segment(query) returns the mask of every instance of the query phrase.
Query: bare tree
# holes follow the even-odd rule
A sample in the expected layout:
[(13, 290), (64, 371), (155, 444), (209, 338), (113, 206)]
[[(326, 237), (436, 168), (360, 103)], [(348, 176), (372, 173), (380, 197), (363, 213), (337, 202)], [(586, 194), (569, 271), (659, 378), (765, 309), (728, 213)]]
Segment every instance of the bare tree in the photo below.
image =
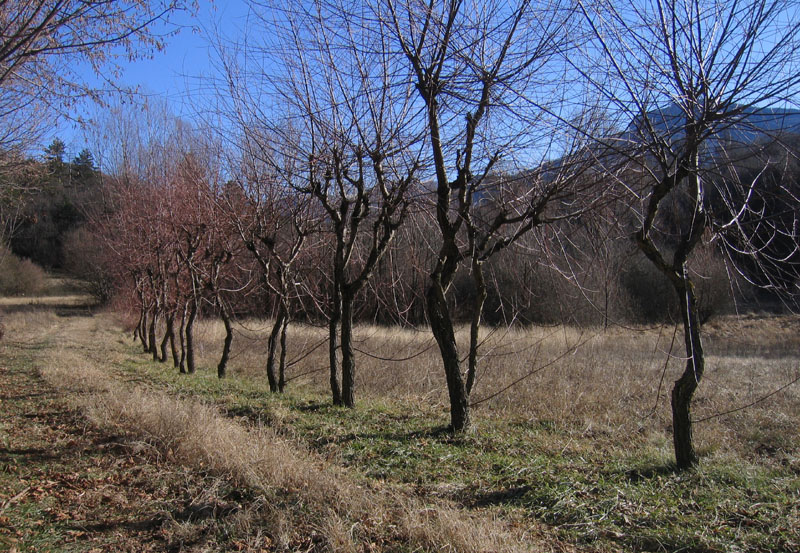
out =
[[(233, 228), (218, 206), (222, 191), (217, 152), (195, 129), (171, 115), (165, 105), (156, 103), (143, 110), (123, 109), (109, 113), (106, 123), (110, 134), (118, 130), (121, 141), (98, 148), (109, 180), (113, 181), (112, 210), (99, 214), (94, 224), (115, 256), (117, 267), (133, 278), (140, 311), (136, 334), (154, 358), (165, 362), (167, 344), (172, 350), (173, 363), (183, 372), (195, 372), (193, 325), (205, 302), (220, 313), (226, 328), (226, 337), (217, 371), (223, 377), (233, 335), (228, 299), (232, 288), (240, 289), (229, 273), (240, 243)], [(180, 355), (176, 344), (176, 320), (179, 316), (180, 320), (178, 331)], [(156, 335), (163, 326), (165, 332), (158, 346)]]
[[(391, 39), (370, 7), (359, 2), (321, 0), (309, 3), (296, 2), (279, 11), (274, 6), (251, 2), (266, 32), (264, 42), (239, 44), (241, 48), (247, 47), (244, 66), (226, 65), (230, 95), (238, 100), (237, 117), (249, 127), (262, 129), (260, 136), (280, 141), (283, 150), (295, 163), (271, 164), (282, 177), (282, 182), (297, 194), (313, 199), (327, 220), (324, 230), (332, 240), (331, 278), (328, 293), (330, 385), (334, 404), (355, 405), (355, 357), (352, 345), (352, 329), (355, 298), (372, 274), (408, 210), (407, 192), (417, 183), (421, 152), (417, 145), (419, 130), (412, 127), (413, 85), (407, 75), (401, 76), (388, 50)], [(269, 70), (261, 65), (264, 58), (270, 61)], [(264, 102), (270, 102), (275, 109), (264, 109)], [(339, 355), (341, 350), (341, 380)]]
[[(238, 168), (232, 185), (237, 187), (224, 196), (224, 205), (244, 245), (261, 268), (264, 285), (275, 297), (277, 305), (276, 314), (269, 337), (266, 370), (271, 392), (284, 392), (285, 383), (287, 329), (291, 316), (290, 303), (292, 299), (293, 284), (296, 280), (295, 262), (302, 253), (308, 237), (317, 230), (317, 218), (311, 208), (311, 198), (299, 196), (290, 183), (295, 181), (294, 158), (283, 155), (286, 149), (251, 130), (242, 137), (237, 149), (241, 156), (233, 166)], [(279, 355), (277, 375), (275, 369), (276, 355)]]
[[(588, 207), (579, 200), (591, 181), (574, 178), (582, 171), (581, 159), (566, 155), (580, 147), (567, 125), (562, 125), (559, 118), (571, 119), (563, 110), (565, 95), (571, 93), (562, 55), (569, 47), (572, 13), (556, 2), (471, 2), (448, 0), (431, 2), (386, 0), (380, 3), (381, 22), (388, 27), (401, 62), (410, 69), (421, 110), (414, 113), (425, 133), (435, 192), (435, 214), (439, 235), (438, 253), (426, 293), (427, 315), (442, 356), (450, 400), (451, 430), (462, 431), (470, 426), (469, 398), (475, 379), (479, 343), (478, 335), (487, 288), (482, 268), (486, 261), (534, 228), (577, 215)], [(475, 289), (465, 375), (446, 296), (458, 268), (468, 262)], [(571, 115), (582, 118), (583, 109)], [(503, 171), (496, 165), (503, 159)]]
[[(791, 233), (786, 221), (757, 210), (762, 190), (758, 175), (745, 180), (734, 169), (739, 158), (752, 155), (741, 144), (780, 140), (788, 121), (777, 108), (793, 105), (800, 90), (800, 22), (797, 2), (790, 0), (752, 0), (725, 2), (710, 0), (639, 0), (626, 2), (579, 3), (594, 38), (593, 47), (585, 50), (591, 58), (580, 70), (600, 96), (609, 99), (609, 114), (617, 114), (623, 130), (611, 138), (605, 136), (599, 150), (613, 153), (629, 161), (629, 170), (619, 174), (620, 183), (630, 190), (636, 225), (636, 243), (647, 258), (669, 279), (675, 291), (683, 325), (687, 362), (672, 391), (673, 436), (677, 466), (683, 470), (698, 462), (692, 438), (691, 400), (704, 374), (705, 361), (696, 288), (688, 265), (701, 242), (718, 238), (723, 247), (737, 251), (757, 261), (767, 250), (753, 237), (753, 221), (777, 234)], [(796, 192), (786, 189), (785, 199), (795, 201)]]
[(199, 230), (200, 250), (195, 258), (195, 263), (190, 266), (190, 272), (197, 271), (203, 297), (219, 315), (225, 328), (223, 347), (217, 367), (217, 375), (220, 379), (225, 377), (233, 339), (233, 313), (230, 303), (231, 296), (247, 287), (250, 282), (242, 282), (235, 278), (233, 269), (242, 247), (239, 235), (224, 207), (227, 188), (221, 182), (217, 160), (208, 144), (203, 144), (200, 148), (188, 154), (180, 167), (181, 179), (188, 188), (188, 204), (184, 204), (184, 211), (191, 214), (192, 227)]
[[(164, 25), (175, 11), (190, 9), (190, 3), (182, 0), (166, 0), (153, 2), (141, 0), (114, 2), (95, 0), (11, 0), (0, 3), (0, 117), (4, 124), (0, 139), (0, 151), (23, 145), (51, 122), (54, 115), (63, 114), (65, 107), (84, 97), (98, 99), (103, 91), (90, 85), (80, 73), (80, 67), (88, 67), (111, 87), (118, 72), (117, 60), (144, 57), (164, 47), (164, 39), (173, 31)], [(163, 25), (158, 34), (153, 31), (156, 24)]]

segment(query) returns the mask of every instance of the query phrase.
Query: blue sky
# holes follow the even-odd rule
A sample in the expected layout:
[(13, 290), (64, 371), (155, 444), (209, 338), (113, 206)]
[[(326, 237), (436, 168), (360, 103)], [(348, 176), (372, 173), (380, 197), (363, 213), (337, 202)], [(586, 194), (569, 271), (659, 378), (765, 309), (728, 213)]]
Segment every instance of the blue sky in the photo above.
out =
[[(165, 98), (177, 116), (190, 119), (194, 113), (193, 104), (199, 89), (204, 81), (203, 77), (212, 74), (214, 53), (212, 45), (214, 36), (218, 31), (223, 37), (233, 38), (240, 34), (246, 23), (248, 8), (245, 0), (232, 0), (213, 2), (200, 0), (197, 15), (180, 14), (172, 19), (170, 29), (179, 29), (176, 35), (167, 38), (167, 45), (163, 51), (155, 53), (152, 58), (130, 62), (120, 61), (121, 75), (118, 81), (120, 85), (138, 89), (142, 97), (155, 96)], [(42, 147), (50, 143), (57, 136), (66, 143), (68, 154), (74, 155), (87, 145), (82, 132), (76, 123), (64, 119), (48, 136), (44, 137)], [(96, 106), (84, 105), (79, 107), (73, 115), (88, 116)], [(88, 68), (83, 76), (89, 84), (98, 81)], [(156, 28), (159, 33), (168, 28), (163, 25)]]

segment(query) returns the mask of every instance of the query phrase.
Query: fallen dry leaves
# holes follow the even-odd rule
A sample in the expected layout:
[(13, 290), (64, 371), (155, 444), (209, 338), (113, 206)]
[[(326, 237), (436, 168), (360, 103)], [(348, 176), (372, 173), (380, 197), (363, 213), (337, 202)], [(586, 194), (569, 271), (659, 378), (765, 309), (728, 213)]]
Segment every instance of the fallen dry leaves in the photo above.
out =
[(216, 537), (208, 520), (192, 521), (191, 502), (206, 485), (205, 476), (166, 464), (122, 436), (117, 436), (93, 429), (79, 413), (69, 408), (61, 395), (39, 378), (35, 365), (19, 358), (7, 359), (10, 347), (0, 344), (0, 551), (58, 551), (62, 546), (96, 553), (115, 551), (143, 552), (171, 550), (191, 550)]

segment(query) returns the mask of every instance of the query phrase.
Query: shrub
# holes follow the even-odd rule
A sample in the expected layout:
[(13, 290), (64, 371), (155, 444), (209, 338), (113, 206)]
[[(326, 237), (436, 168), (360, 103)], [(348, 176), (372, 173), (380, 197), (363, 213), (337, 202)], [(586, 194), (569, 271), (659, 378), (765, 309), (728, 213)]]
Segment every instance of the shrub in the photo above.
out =
[(21, 259), (13, 254), (6, 248), (0, 248), (0, 295), (10, 296), (36, 295), (44, 291), (46, 275), (43, 269), (27, 259)]
[(674, 320), (678, 315), (674, 310), (674, 290), (666, 277), (655, 266), (642, 256), (637, 256), (621, 273), (621, 282), (626, 302), (630, 309), (630, 319), (635, 322), (642, 323), (654, 323)]

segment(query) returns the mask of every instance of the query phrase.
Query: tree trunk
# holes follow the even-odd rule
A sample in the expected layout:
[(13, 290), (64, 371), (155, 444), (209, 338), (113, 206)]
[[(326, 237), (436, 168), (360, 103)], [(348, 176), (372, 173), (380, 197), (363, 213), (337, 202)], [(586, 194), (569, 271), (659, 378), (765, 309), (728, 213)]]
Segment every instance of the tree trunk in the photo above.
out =
[(145, 312), (144, 308), (141, 308), (139, 317), (136, 324), (133, 335), (133, 341), (136, 341), (137, 338), (144, 342), (144, 338), (141, 334), (142, 320), (145, 316)]
[(287, 315), (284, 319), (281, 331), (280, 339), (281, 349), (279, 367), (279, 380), (278, 384), (280, 393), (284, 392), (286, 380), (285, 379), (286, 353), (286, 344), (288, 323), (289, 319), (288, 314), (288, 308), (287, 311)]
[(282, 306), (279, 306), (278, 312), (272, 328), (268, 342), (268, 353), (266, 369), (270, 392), (275, 393), (279, 391), (279, 386), (275, 371), (275, 358), (276, 350), (279, 344), (280, 329), (283, 323), (284, 312)]
[(185, 330), (188, 308), (188, 303), (184, 305), (179, 331), (180, 343), (180, 349), (181, 351), (179, 363), (179, 371), (182, 375), (186, 373), (185, 365), (186, 355), (186, 343), (185, 336), (186, 338)]
[(217, 375), (220, 379), (226, 377), (226, 366), (229, 358), (233, 336), (233, 332), (230, 317), (229, 317), (225, 308), (221, 306), (221, 318), (222, 318), (226, 333), (221, 357), (217, 367)]
[(337, 285), (333, 284), (335, 289), (332, 300), (331, 313), (329, 323), (329, 352), (330, 374), (330, 383), (332, 395), (332, 400), (334, 405), (342, 405), (342, 398), (338, 375), (338, 329), (342, 311), (341, 298)]
[(473, 309), (470, 331), (470, 340), (468, 356), (468, 364), (466, 388), (466, 393), (468, 397), (471, 393), (475, 382), (475, 378), (477, 370), (479, 333), (483, 308), (487, 295), (487, 290), (483, 273), (483, 267), (481, 262), (473, 258), (472, 269), (473, 278), (476, 288), (476, 294)]
[(173, 328), (171, 322), (173, 315), (168, 315), (165, 320), (165, 332), (162, 340), (160, 344), (160, 353), (158, 361), (162, 363), (166, 362), (167, 356), (167, 347), (169, 342), (172, 337)]
[(149, 325), (148, 336), (149, 345), (148, 348), (148, 352), (151, 353), (153, 361), (158, 361), (158, 348), (156, 336), (156, 327), (157, 323), (158, 315), (155, 310), (154, 312)]
[(682, 299), (681, 310), (684, 328), (684, 335), (687, 359), (685, 369), (680, 378), (676, 380), (672, 392), (673, 438), (677, 467), (682, 470), (690, 468), (697, 464), (698, 460), (693, 443), (693, 432), (691, 418), (691, 400), (702, 378), (704, 371), (704, 353), (701, 338), (701, 325), (699, 319), (697, 301), (694, 291), (693, 284), (684, 270), (683, 290), (676, 290)]
[(147, 331), (148, 325), (147, 311), (143, 306), (139, 326), (139, 337), (141, 341), (144, 353), (149, 353), (149, 348)]
[(609, 326), (609, 319), (610, 297), (609, 283), (610, 275), (604, 275), (603, 290), (604, 297), (603, 320), (603, 328), (604, 332), (608, 330)]
[(431, 329), (439, 347), (445, 370), (449, 396), (451, 421), (450, 428), (453, 432), (461, 432), (467, 430), (470, 425), (470, 418), (468, 396), (461, 373), (459, 357), (451, 318), (444, 294), (444, 290), (439, 280), (432, 276), (432, 281), (426, 293), (426, 300)]
[(174, 324), (175, 320), (175, 314), (173, 311), (167, 319), (167, 326), (169, 338), (169, 342), (174, 369), (180, 367), (180, 359), (176, 345)]
[(165, 333), (160, 345), (160, 353), (159, 362), (166, 363), (167, 355), (167, 346), (170, 345), (172, 352), (173, 362), (176, 362), (177, 352), (175, 351), (174, 334), (174, 318), (175, 314), (174, 311), (170, 311), (165, 318)]
[(196, 369), (195, 364), (193, 341), (193, 325), (196, 318), (198, 308), (196, 300), (192, 299), (189, 307), (189, 311), (185, 326), (185, 338), (186, 360), (186, 367), (188, 374), (194, 374)]
[(355, 362), (352, 344), (353, 306), (354, 297), (348, 290), (343, 295), (342, 302), (341, 340), (342, 360), (342, 402), (347, 408), (355, 408)]

